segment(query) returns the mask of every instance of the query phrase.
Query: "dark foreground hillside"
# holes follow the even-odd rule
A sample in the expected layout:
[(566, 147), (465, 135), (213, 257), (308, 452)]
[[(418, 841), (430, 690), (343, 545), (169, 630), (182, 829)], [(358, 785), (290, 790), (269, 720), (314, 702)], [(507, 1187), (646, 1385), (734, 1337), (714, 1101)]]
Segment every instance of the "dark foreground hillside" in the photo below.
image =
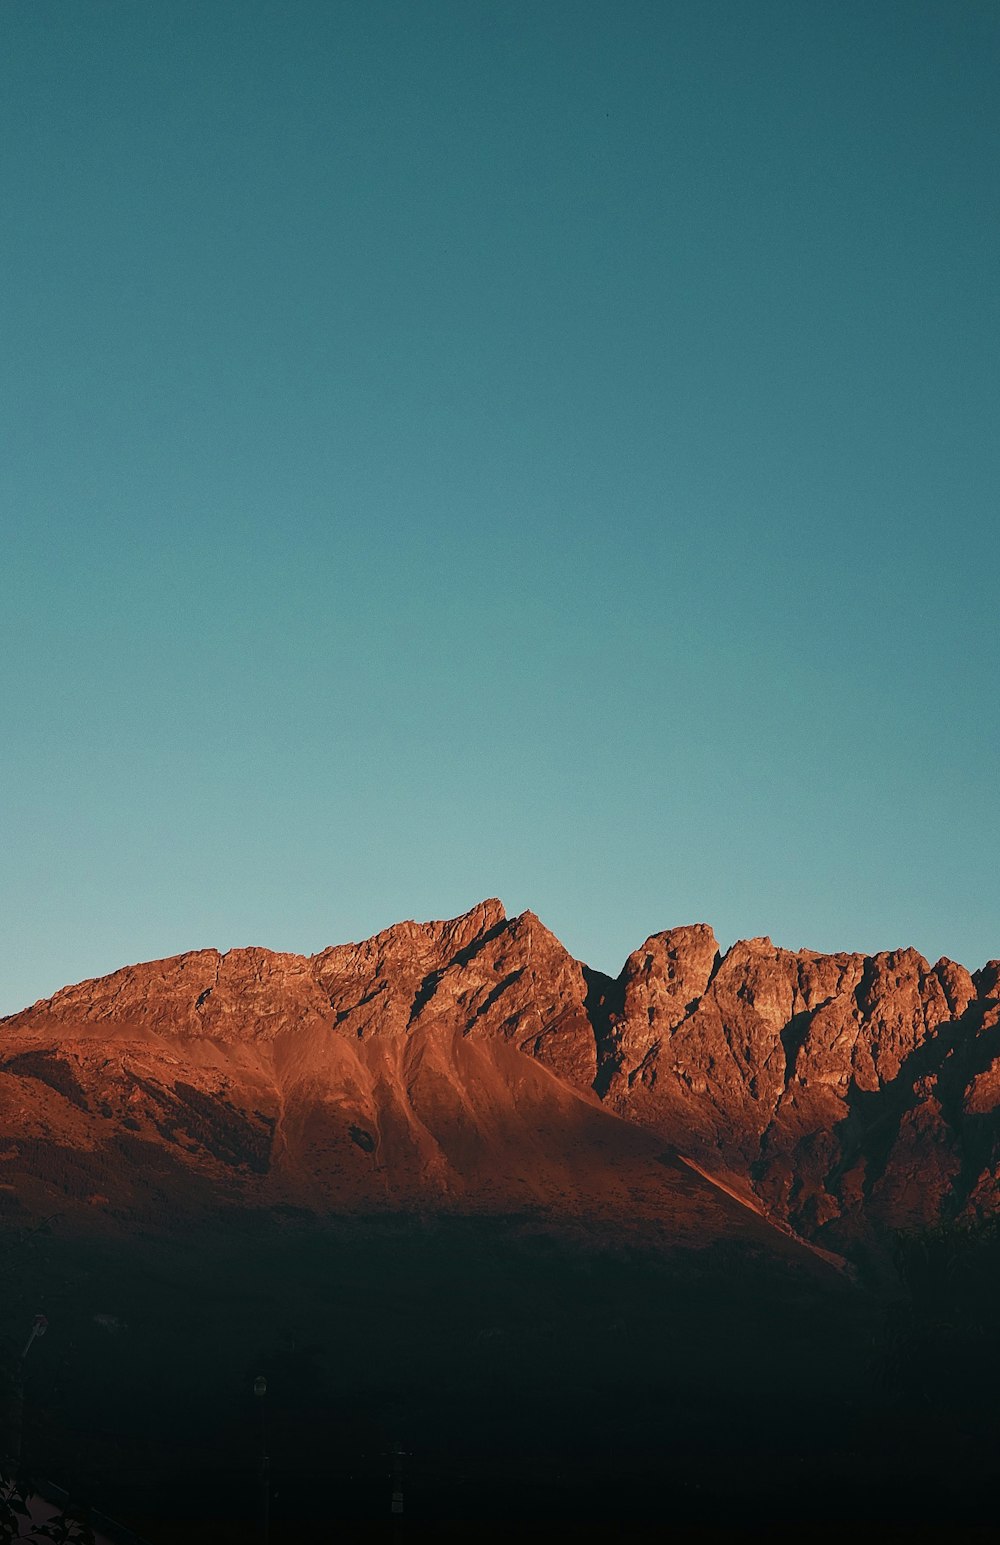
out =
[[(734, 1241), (683, 1254), (606, 1237), (581, 1222), (557, 1227), (526, 1214), (498, 1219), (375, 1217), (319, 1223), (303, 1215), (228, 1213), (182, 1239), (84, 1240), (22, 1229), (3, 1237), (2, 1273), (6, 1387), (21, 1334), (39, 1311), (51, 1322), (25, 1364), (24, 1462), (133, 1526), (152, 1541), (235, 1542), (260, 1538), (259, 1425), (263, 1413), (272, 1468), (271, 1540), (503, 1537), (534, 1524), (571, 1538), (584, 1522), (650, 1540), (671, 1529), (727, 1528), (738, 1534), (862, 1529), (986, 1527), (996, 1516), (996, 1424), (989, 1356), (930, 1307), (922, 1255), (907, 1268), (923, 1307), (860, 1289), (821, 1262), (797, 1265)], [(393, 1470), (401, 1469), (404, 1514), (392, 1520)], [(258, 1374), (269, 1382), (262, 1401), (251, 1390)]]

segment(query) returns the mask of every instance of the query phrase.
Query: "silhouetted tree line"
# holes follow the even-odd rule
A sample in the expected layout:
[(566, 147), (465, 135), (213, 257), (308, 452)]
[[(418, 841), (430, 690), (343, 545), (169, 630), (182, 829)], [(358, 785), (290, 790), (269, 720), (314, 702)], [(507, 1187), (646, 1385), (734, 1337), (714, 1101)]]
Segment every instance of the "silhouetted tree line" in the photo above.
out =
[(94, 1534), (84, 1518), (75, 1515), (71, 1509), (56, 1512), (45, 1522), (33, 1523), (28, 1503), (38, 1491), (30, 1479), (10, 1475), (0, 1469), (0, 1545), (7, 1545), (16, 1541), (53, 1542), (57, 1545), (94, 1545)]

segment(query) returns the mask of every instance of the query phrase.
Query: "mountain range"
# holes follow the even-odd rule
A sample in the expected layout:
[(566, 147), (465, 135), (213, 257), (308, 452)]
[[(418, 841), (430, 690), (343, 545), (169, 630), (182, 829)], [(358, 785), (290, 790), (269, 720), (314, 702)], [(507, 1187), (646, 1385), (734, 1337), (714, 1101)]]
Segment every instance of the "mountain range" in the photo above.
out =
[(734, 1233), (798, 1239), (839, 1256), (863, 1252), (895, 1230), (992, 1213), (1000, 1184), (1000, 961), (973, 973), (945, 958), (932, 966), (912, 948), (868, 955), (790, 951), (754, 937), (722, 951), (704, 923), (649, 936), (614, 979), (575, 960), (531, 911), (512, 918), (492, 899), (451, 921), (398, 924), (361, 943), (336, 945), (309, 957), (257, 948), (194, 951), (71, 986), (0, 1022), (0, 1197), (9, 1214), (60, 1214), (82, 1227), (124, 1227), (136, 1219), (175, 1219), (221, 1204), (355, 1214), (391, 1210), (507, 1213), (528, 1210), (659, 1228), (681, 1244)]

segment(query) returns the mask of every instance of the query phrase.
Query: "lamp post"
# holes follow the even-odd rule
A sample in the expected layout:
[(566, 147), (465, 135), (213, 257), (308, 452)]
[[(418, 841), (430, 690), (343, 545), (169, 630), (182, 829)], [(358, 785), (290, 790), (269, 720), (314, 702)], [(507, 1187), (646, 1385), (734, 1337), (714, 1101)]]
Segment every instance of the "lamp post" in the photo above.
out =
[(393, 1447), (392, 1452), (391, 1513), (395, 1521), (394, 1533), (398, 1535), (399, 1527), (398, 1521), (403, 1513), (403, 1461), (405, 1454), (401, 1444), (397, 1442)]
[(260, 1495), (261, 1517), (261, 1537), (265, 1545), (269, 1540), (270, 1484), (269, 1471), (269, 1456), (267, 1450), (265, 1408), (264, 1401), (267, 1389), (267, 1382), (265, 1376), (256, 1376), (253, 1386), (254, 1397), (259, 1401), (260, 1423)]
[(48, 1319), (42, 1314), (38, 1314), (34, 1318), (26, 1341), (17, 1358), (12, 1374), (10, 1392), (4, 1403), (7, 1409), (4, 1413), (3, 1425), (6, 1429), (0, 1442), (0, 1450), (5, 1449), (9, 1451), (6, 1456), (15, 1468), (19, 1468), (22, 1461), (22, 1451), (24, 1412), (25, 1361), (36, 1339), (44, 1335), (48, 1327)]

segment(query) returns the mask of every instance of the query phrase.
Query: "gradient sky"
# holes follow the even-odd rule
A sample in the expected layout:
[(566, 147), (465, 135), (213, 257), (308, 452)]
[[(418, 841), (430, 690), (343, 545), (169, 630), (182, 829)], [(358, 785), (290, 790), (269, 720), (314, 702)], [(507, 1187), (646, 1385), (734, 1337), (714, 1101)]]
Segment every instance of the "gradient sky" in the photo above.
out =
[(613, 973), (649, 933), (684, 921), (711, 921), (722, 941), (765, 932), (784, 946), (874, 951), (907, 943), (975, 965), (1000, 954), (998, 547), (998, 272), (1000, 11), (993, 0), (607, 0), (160, 0), (6, 0), (0, 11), (0, 418), (2, 786), (0, 1013), (127, 962), (215, 944), (312, 951), (407, 918), (451, 916), (490, 894), (539, 913), (575, 954)]

